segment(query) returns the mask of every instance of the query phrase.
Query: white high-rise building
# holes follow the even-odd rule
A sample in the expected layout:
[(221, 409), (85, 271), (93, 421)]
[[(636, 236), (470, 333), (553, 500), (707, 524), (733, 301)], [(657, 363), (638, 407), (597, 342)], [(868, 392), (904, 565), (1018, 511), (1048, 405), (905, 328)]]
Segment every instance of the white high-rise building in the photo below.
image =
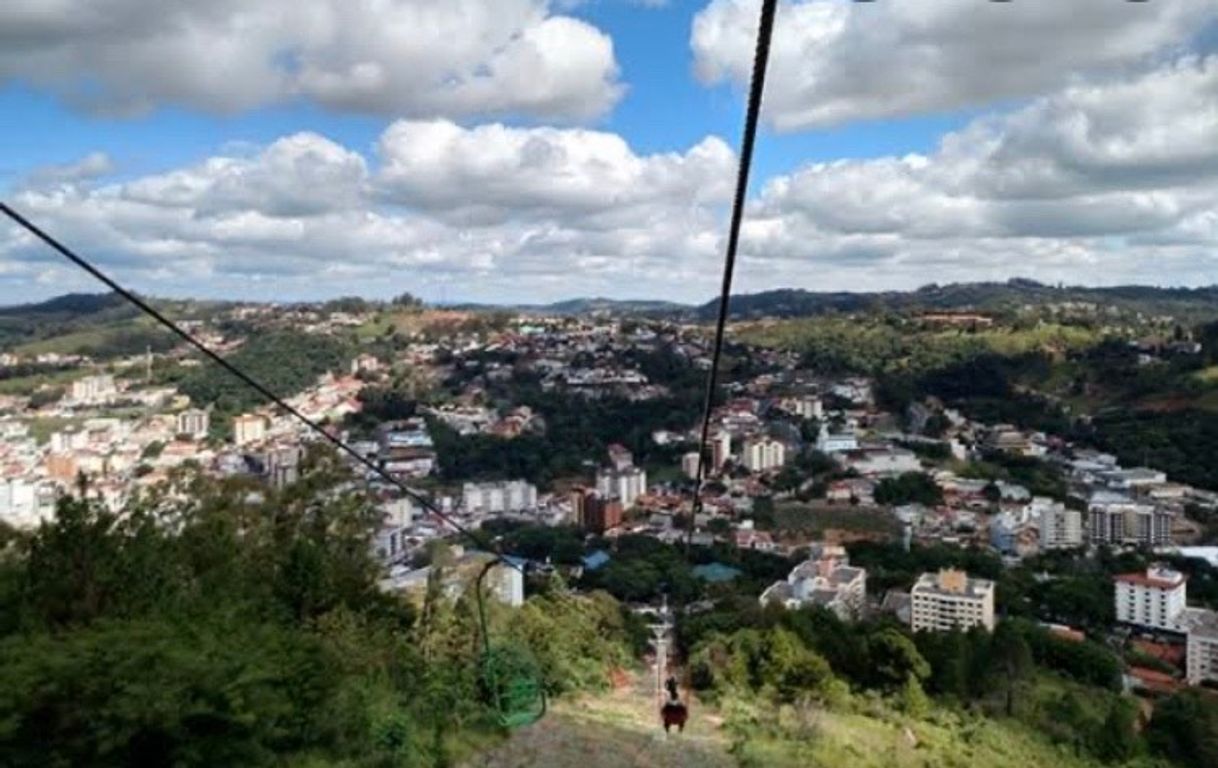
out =
[(1182, 622), (1187, 625), (1186, 660), (1186, 672), (1187, 682), (1191, 685), (1197, 685), (1209, 681), (1218, 681), (1218, 613), (1212, 610), (1189, 608), (1184, 611)]
[(462, 491), (462, 503), (466, 511), (488, 514), (498, 514), (536, 509), (537, 505), (537, 490), (534, 485), (523, 480), (513, 480), (500, 482), (464, 483)]
[(1028, 506), (1028, 517), (1038, 522), (1040, 547), (1044, 550), (1077, 548), (1083, 546), (1083, 516), (1081, 511), (1067, 508), (1063, 503), (1042, 497), (1035, 497)]
[(636, 467), (630, 467), (624, 470), (608, 469), (602, 469), (597, 472), (596, 481), (596, 489), (599, 496), (603, 499), (615, 499), (620, 501), (623, 508), (627, 509), (634, 505), (638, 498), (647, 492), (647, 482), (645, 469)]
[(717, 470), (721, 470), (730, 458), (731, 452), (731, 435), (726, 431), (720, 431), (711, 436), (711, 449), (712, 469)]
[(177, 414), (176, 425), (176, 434), (187, 435), (196, 439), (201, 439), (207, 436), (210, 426), (210, 415), (206, 410), (198, 409), (188, 409)]
[(691, 479), (696, 479), (700, 454), (696, 451), (692, 451), (683, 455), (681, 461), (681, 468), (684, 475)]
[(50, 519), (54, 516), (55, 496), (51, 485), (20, 478), (0, 479), (0, 521), (15, 528), (24, 529), (37, 527), (41, 521)]
[(781, 467), (785, 462), (785, 444), (771, 438), (762, 438), (745, 441), (742, 450), (742, 463), (749, 471), (760, 472)]
[(265, 439), (267, 430), (267, 422), (264, 416), (254, 414), (244, 414), (234, 418), (233, 425), (233, 442), (238, 446), (259, 442)]
[(1115, 576), (1115, 613), (1118, 621), (1145, 627), (1173, 631), (1182, 631), (1179, 618), (1186, 605), (1186, 589), (1187, 577), (1178, 571), (1160, 566), (1151, 566), (1143, 573), (1128, 573)]
[(72, 383), (70, 393), (71, 400), (84, 404), (91, 404), (105, 402), (118, 393), (113, 376), (106, 374), (99, 374), (82, 378)]
[(911, 626), (914, 631), (926, 630), (931, 631), (967, 630), (975, 626), (981, 626), (991, 631), (994, 626), (994, 582), (987, 580), (970, 578), (964, 571), (948, 569), (935, 574), (929, 573), (922, 575), (911, 591)]

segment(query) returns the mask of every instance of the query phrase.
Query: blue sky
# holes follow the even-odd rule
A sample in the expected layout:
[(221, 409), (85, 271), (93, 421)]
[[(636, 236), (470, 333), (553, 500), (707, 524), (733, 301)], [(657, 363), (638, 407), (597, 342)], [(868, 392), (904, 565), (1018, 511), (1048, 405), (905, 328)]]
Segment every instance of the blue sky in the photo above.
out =
[[(34, 166), (68, 163), (97, 150), (108, 153), (128, 176), (161, 171), (200, 160), (234, 142), (262, 145), (295, 131), (315, 131), (352, 148), (370, 148), (391, 119), (381, 116), (344, 114), (305, 103), (265, 108), (229, 115), (167, 106), (139, 119), (99, 116), (71, 109), (48, 92), (11, 80), (0, 92), (0, 113), (6, 142), (0, 152), (0, 168), (7, 184)], [(737, 143), (743, 115), (742, 88), (724, 83), (710, 88), (696, 82), (688, 43), (692, 18), (704, 5), (696, 0), (674, 0), (661, 7), (611, 0), (597, 0), (571, 10), (611, 35), (628, 93), (612, 112), (591, 125), (626, 136), (637, 151), (646, 153), (680, 150), (711, 134)], [(932, 151), (941, 134), (962, 126), (971, 115), (965, 109), (945, 113), (857, 123), (791, 134), (765, 130), (754, 157), (755, 179), (788, 172), (804, 162)], [(506, 119), (523, 125), (538, 124), (526, 115)]]
[[(486, 301), (556, 299), (583, 294), (700, 300), (713, 292), (734, 168), (758, 0), (583, 0), (458, 0), (438, 6), (425, 0), (216, 0), (207, 14), (190, 6), (168, 13), (153, 0), (108, 0), (108, 18), (91, 25), (99, 0), (65, 0), (78, 14), (0, 7), (0, 192), (30, 215), (100, 259), (141, 290), (172, 295), (319, 297), (336, 293), (386, 294), (409, 284), (421, 296)], [(1211, 95), (1218, 0), (1169, 0), (1137, 7), (1100, 0), (1029, 0), (997, 8), (964, 0), (856, 4), (833, 0), (783, 0), (746, 220), (741, 288), (798, 287), (851, 290), (1018, 276), (1069, 282), (1211, 282), (1210, 168), (1218, 127), (1186, 106)], [(88, 286), (11, 230), (0, 229), (0, 301)], [(1180, 120), (1190, 127), (1170, 149), (1156, 144), (1161, 125)]]

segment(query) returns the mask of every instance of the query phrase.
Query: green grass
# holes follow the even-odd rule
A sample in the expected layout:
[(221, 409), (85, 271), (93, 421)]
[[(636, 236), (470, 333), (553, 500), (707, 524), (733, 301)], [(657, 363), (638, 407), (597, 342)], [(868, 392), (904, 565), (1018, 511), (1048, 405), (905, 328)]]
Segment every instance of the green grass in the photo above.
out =
[[(942, 768), (1092, 768), (1103, 764), (1076, 752), (1072, 746), (1055, 743), (1038, 728), (1013, 719), (984, 717), (933, 703), (924, 717), (904, 714), (889, 702), (872, 695), (857, 695), (834, 707), (809, 706), (776, 708), (753, 701), (726, 701), (727, 729), (734, 738), (733, 752), (741, 765), (750, 768)], [(1163, 763), (1142, 757), (1124, 764), (1127, 768), (1159, 766)]]
[(52, 433), (81, 423), (85, 420), (78, 418), (67, 418), (47, 417), (30, 419), (26, 423), (29, 429), (30, 435), (40, 445), (48, 442)]
[[(1074, 752), (1071, 747), (1055, 744), (1036, 728), (1012, 719), (983, 717), (932, 703), (924, 717), (904, 714), (889, 702), (874, 695), (852, 695), (828, 708), (818, 705), (774, 707), (755, 698), (726, 697), (720, 706), (694, 700), (685, 734), (665, 736), (657, 724), (653, 702), (640, 675), (635, 687), (596, 695), (557, 701), (548, 716), (537, 724), (514, 732), (506, 741), (461, 763), (467, 767), (523, 768), (527, 766), (609, 768), (676, 766), (768, 768), (1034, 768), (1097, 768), (1101, 764)], [(1047, 696), (1061, 690), (1062, 681), (1046, 681), (1037, 689)], [(1126, 764), (1128, 768), (1161, 765), (1143, 758)]]
[(29, 395), (44, 385), (63, 386), (88, 374), (86, 369), (75, 369), (0, 380), (0, 394), (13, 395)]

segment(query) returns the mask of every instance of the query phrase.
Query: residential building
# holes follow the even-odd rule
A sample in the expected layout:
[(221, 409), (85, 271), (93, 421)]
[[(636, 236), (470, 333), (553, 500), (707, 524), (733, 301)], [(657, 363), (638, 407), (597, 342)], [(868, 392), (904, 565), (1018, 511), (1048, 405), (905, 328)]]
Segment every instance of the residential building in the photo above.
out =
[(1143, 573), (1128, 573), (1115, 576), (1115, 610), (1117, 621), (1149, 628), (1180, 632), (1179, 618), (1186, 605), (1186, 588), (1187, 578), (1184, 574), (1164, 566), (1152, 565)]
[(118, 393), (113, 376), (106, 374), (99, 374), (84, 377), (73, 382), (70, 391), (70, 397), (72, 401), (82, 404), (94, 404), (106, 402), (111, 399)]
[(1105, 544), (1119, 546), (1162, 546), (1170, 544), (1173, 515), (1169, 508), (1135, 501), (1121, 494), (1105, 491), (1099, 491), (1092, 495), (1088, 510), (1088, 541), (1094, 545)]
[(696, 451), (691, 451), (683, 455), (681, 459), (681, 469), (683, 474), (690, 479), (696, 479), (700, 454)]
[(612, 468), (602, 469), (597, 472), (596, 481), (596, 489), (601, 498), (619, 500), (623, 508), (629, 508), (633, 506), (638, 498), (647, 492), (647, 483), (646, 472), (641, 468), (631, 466), (621, 470)]
[(783, 398), (778, 402), (777, 407), (782, 410), (793, 415), (804, 419), (821, 418), (823, 414), (823, 403), (819, 397), (810, 396), (790, 397)]
[(761, 594), (760, 601), (763, 605), (774, 603), (792, 609), (813, 605), (827, 608), (844, 620), (857, 620), (862, 618), (866, 596), (866, 573), (864, 569), (850, 566), (845, 548), (834, 545), (815, 545), (809, 559), (794, 567), (785, 581), (775, 582)]
[(779, 441), (768, 438), (746, 440), (742, 448), (742, 463), (749, 471), (760, 472), (778, 468), (785, 464), (786, 452), (784, 444)]
[(500, 482), (464, 483), (462, 493), (462, 503), (466, 511), (490, 514), (498, 514), (531, 510), (537, 508), (537, 491), (536, 486), (523, 480), (513, 480)]
[(587, 489), (576, 489), (570, 496), (572, 511), (572, 522), (583, 530), (599, 534), (620, 526), (622, 521), (622, 505), (619, 501), (604, 499), (595, 492)]
[(41, 521), (53, 518), (56, 498), (54, 488), (49, 484), (18, 478), (0, 479), (0, 521), (15, 528), (35, 528)]
[(717, 471), (722, 469), (730, 458), (731, 454), (731, 434), (725, 431), (721, 431), (714, 434), (711, 438), (711, 449), (712, 469)]
[(281, 445), (269, 449), (255, 456), (260, 473), (271, 486), (278, 489), (283, 488), (296, 482), (299, 478), (299, 471), (300, 463), (303, 457), (303, 449), (297, 445)]
[(368, 354), (360, 354), (352, 360), (350, 371), (352, 375), (362, 372), (374, 373), (381, 369), (381, 365), (379, 359), (372, 355)]
[(207, 436), (210, 426), (210, 415), (208, 411), (200, 409), (188, 409), (178, 414), (176, 418), (176, 434), (188, 436), (195, 439), (201, 439)]
[(1218, 682), (1218, 612), (1204, 609), (1186, 608), (1180, 621), (1187, 627), (1186, 654), (1186, 680), (1191, 685), (1199, 685), (1206, 682)]
[(846, 467), (864, 476), (898, 475), (909, 472), (918, 472), (923, 468), (916, 454), (908, 449), (895, 447), (886, 447), (859, 451), (850, 453), (845, 460)]
[(857, 436), (852, 429), (846, 429), (836, 432), (831, 432), (826, 425), (822, 423), (816, 443), (816, 449), (824, 453), (842, 453), (857, 450), (858, 446)]
[(911, 591), (911, 626), (914, 631), (948, 631), (954, 629), (967, 630), (975, 626), (981, 626), (990, 631), (994, 626), (994, 582), (987, 580), (973, 578), (963, 571), (947, 569), (934, 574), (928, 573), (921, 576)]
[(420, 417), (385, 423), (378, 430), (378, 456), (382, 460), (384, 469), (392, 474), (410, 477), (419, 477), (428, 475), (434, 470), (436, 457), (432, 440), (425, 421)]
[(259, 442), (265, 439), (267, 430), (267, 422), (264, 416), (256, 414), (242, 414), (233, 419), (233, 440), (237, 447)]
[(1083, 516), (1081, 511), (1068, 508), (1062, 503), (1043, 497), (1034, 497), (1028, 507), (1029, 515), (1038, 522), (1040, 546), (1042, 550), (1079, 548), (1084, 543)]

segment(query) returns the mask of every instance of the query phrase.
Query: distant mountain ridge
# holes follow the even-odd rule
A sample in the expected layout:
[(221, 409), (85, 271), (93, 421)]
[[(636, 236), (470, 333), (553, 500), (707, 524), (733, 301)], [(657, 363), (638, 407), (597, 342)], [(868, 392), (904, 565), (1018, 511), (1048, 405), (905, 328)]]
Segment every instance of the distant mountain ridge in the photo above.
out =
[[(1164, 288), (1136, 285), (1105, 287), (1049, 286), (1029, 279), (1013, 279), (1004, 282), (955, 283), (943, 285), (931, 284), (912, 291), (854, 292), (814, 292), (798, 289), (785, 289), (734, 295), (731, 300), (731, 315), (734, 319), (811, 316), (835, 312), (845, 313), (878, 311), (955, 310), (1002, 311), (1029, 304), (1078, 303), (1110, 304), (1152, 313), (1174, 314), (1194, 312), (1218, 312), (1218, 285), (1195, 288)], [(718, 315), (718, 298), (696, 308), (697, 319), (709, 320)]]
[[(767, 317), (790, 318), (824, 314), (887, 311), (976, 310), (994, 312), (1008, 310), (1027, 304), (1065, 303), (1069, 302), (1110, 304), (1152, 313), (1177, 314), (1195, 312), (1218, 313), (1218, 284), (1196, 288), (1165, 288), (1135, 285), (1105, 287), (1053, 286), (1018, 277), (1004, 282), (930, 284), (911, 291), (819, 292), (797, 289), (778, 289), (731, 296), (731, 316), (734, 320)], [(623, 300), (600, 297), (579, 297), (546, 304), (505, 304), (469, 303), (446, 304), (442, 308), (469, 311), (510, 311), (525, 314), (581, 315), (598, 313), (651, 315), (701, 321), (714, 320), (718, 311), (718, 297), (699, 305), (660, 300)], [(0, 318), (79, 318), (100, 313), (114, 316), (137, 311), (116, 294), (85, 294), (73, 293), (36, 303), (0, 308)], [(213, 300), (181, 303), (216, 304)], [(296, 302), (296, 304), (322, 304), (326, 302)]]

